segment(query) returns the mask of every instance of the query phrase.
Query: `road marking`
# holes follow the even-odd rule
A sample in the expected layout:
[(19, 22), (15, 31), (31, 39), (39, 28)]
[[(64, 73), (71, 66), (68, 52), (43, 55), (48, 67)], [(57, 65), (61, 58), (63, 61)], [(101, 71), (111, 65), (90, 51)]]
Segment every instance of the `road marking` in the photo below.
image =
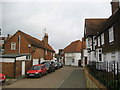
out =
[(68, 73), (68, 76), (63, 80), (62, 81), (58, 86), (57, 88), (59, 88), (68, 77), (70, 76), (73, 71), (73, 69), (70, 73), (69, 75)]

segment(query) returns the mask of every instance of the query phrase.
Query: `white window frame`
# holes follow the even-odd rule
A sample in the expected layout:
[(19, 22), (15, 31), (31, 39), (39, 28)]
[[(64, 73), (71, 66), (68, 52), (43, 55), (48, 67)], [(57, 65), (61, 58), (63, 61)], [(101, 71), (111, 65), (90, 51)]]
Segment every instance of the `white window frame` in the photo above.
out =
[(13, 42), (11, 44), (11, 50), (16, 50), (16, 44), (17, 43)]
[(45, 55), (47, 55), (47, 50), (45, 50)]
[(101, 36), (101, 43), (103, 46), (104, 42), (104, 32)]
[(100, 45), (100, 35), (98, 38), (98, 48)]
[(114, 40), (114, 33), (113, 28), (112, 26), (109, 30), (109, 43), (113, 42)]

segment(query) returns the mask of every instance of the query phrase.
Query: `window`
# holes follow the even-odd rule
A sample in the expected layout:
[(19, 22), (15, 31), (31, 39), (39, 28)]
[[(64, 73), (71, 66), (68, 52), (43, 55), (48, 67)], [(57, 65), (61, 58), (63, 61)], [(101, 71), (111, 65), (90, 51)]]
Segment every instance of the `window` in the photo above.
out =
[(28, 60), (30, 60), (30, 55), (27, 55), (26, 58)]
[(11, 50), (16, 50), (16, 44), (17, 43), (13, 42), (11, 44)]
[(103, 46), (104, 42), (104, 32), (101, 36), (101, 43)]
[(4, 40), (0, 40), (0, 44), (4, 44)]
[(86, 41), (86, 46), (89, 47), (90, 47), (90, 38), (87, 38)]
[(98, 46), (100, 46), (100, 37), (98, 37)]
[(74, 63), (74, 59), (72, 59), (72, 63)]
[(114, 40), (114, 36), (113, 32), (113, 28), (112, 26), (109, 30), (109, 42), (115, 41)]

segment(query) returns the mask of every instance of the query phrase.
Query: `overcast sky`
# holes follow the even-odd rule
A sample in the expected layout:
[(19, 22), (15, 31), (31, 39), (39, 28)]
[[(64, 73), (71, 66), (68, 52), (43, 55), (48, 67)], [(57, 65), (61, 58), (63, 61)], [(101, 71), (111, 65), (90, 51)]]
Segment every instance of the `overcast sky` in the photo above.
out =
[(8, 2), (8, 0), (4, 0), (1, 5), (1, 2), (0, 4), (0, 8), (2, 7), (2, 13), (0, 9), (0, 17), (2, 17), (0, 21), (0, 27), (2, 27), (2, 35), (5, 36), (8, 34), (12, 34), (12, 35), (18, 30), (20, 30), (37, 38), (41, 40), (45, 33), (44, 28), (45, 28), (48, 30), (46, 31), (49, 35), (49, 42), (52, 47), (57, 50), (57, 49), (64, 48), (73, 41), (81, 39), (83, 37), (84, 29), (84, 22), (85, 18), (108, 18), (111, 14), (111, 6), (110, 4), (111, 0), (75, 0), (71, 1), (65, 0), (64, 1), (58, 0), (59, 1), (52, 0), (51, 2), (46, 0), (44, 1), (40, 0), (40, 2), (32, 2), (32, 0), (23, 0), (26, 2), (14, 2), (15, 0), (12, 2)]

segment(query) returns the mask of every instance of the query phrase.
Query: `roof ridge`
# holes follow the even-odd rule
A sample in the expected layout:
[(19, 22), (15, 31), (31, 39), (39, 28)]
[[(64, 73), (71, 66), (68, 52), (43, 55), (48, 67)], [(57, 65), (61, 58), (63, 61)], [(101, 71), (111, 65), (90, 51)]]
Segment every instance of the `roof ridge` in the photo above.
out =
[[(55, 51), (48, 43), (47, 45), (49, 46), (44, 46), (42, 41), (34, 37), (30, 36), (30, 35), (23, 32), (19, 30), (19, 32), (23, 33), (25, 35), (23, 35), (27, 40), (27, 41), (33, 44), (38, 44), (37, 46), (40, 47), (45, 48), (43, 49), (48, 49), (48, 50), (56, 52)], [(30, 39), (31, 39), (32, 40), (30, 40)], [(34, 42), (35, 43), (33, 43), (33, 42)], [(40, 46), (38, 46), (38, 45), (39, 45)], [(28, 39), (29, 39), (29, 40), (28, 40)]]

